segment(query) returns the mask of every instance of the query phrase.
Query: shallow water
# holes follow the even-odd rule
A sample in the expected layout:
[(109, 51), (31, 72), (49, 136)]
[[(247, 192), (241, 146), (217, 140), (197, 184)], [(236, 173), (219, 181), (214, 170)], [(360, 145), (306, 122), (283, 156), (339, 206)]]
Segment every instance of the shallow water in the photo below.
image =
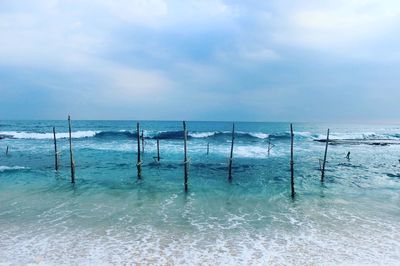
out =
[[(400, 140), (400, 126), (391, 125), (367, 125), (295, 124), (295, 177), (296, 197), (293, 201), (290, 196), (290, 175), (289, 168), (290, 144), (289, 125), (285, 123), (236, 123), (237, 134), (235, 140), (232, 184), (227, 179), (227, 165), (230, 146), (231, 122), (188, 122), (189, 135), (188, 148), (190, 161), (188, 194), (183, 191), (183, 157), (182, 122), (141, 121), (145, 139), (145, 151), (143, 155), (143, 179), (136, 180), (136, 123), (132, 121), (73, 121), (73, 145), (76, 164), (76, 185), (71, 185), (66, 121), (0, 121), (0, 229), (0, 264), (109, 264), (122, 263), (159, 264), (239, 264), (296, 264), (397, 264), (400, 260), (400, 163), (400, 145), (366, 145), (364, 140)], [(352, 141), (329, 146), (325, 184), (320, 183), (319, 161), (323, 156), (325, 144), (314, 140), (325, 138), (327, 127), (331, 130), (331, 139)], [(54, 158), (52, 126), (56, 127), (61, 158), (59, 172), (54, 172)], [(157, 137), (160, 141), (162, 159), (160, 165), (154, 162)], [(275, 145), (268, 156), (268, 138)], [(345, 158), (347, 151), (351, 151), (351, 161)], [(9, 155), (5, 157), (6, 146), (9, 146)], [(207, 142), (211, 147), (207, 156)]]

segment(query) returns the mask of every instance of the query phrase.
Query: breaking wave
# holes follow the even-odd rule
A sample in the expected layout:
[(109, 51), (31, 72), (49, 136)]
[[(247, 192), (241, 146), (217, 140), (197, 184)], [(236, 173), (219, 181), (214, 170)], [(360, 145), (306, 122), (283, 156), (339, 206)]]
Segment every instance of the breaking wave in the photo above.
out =
[[(72, 138), (89, 138), (93, 137), (98, 138), (128, 138), (128, 139), (137, 137), (136, 131), (119, 130), (121, 131), (78, 131), (72, 132)], [(53, 139), (53, 133), (51, 132), (44, 133), (30, 132), (23, 132), (9, 131), (7, 132), (0, 132), (0, 139)], [(158, 132), (145, 132), (144, 138), (155, 139), (183, 139), (184, 136), (183, 131), (160, 131)], [(231, 132), (226, 131), (226, 132), (219, 131), (209, 132), (198, 132), (194, 131), (188, 133), (188, 138), (200, 139), (207, 138), (225, 138), (231, 137)], [(269, 134), (264, 133), (260, 132), (235, 132), (235, 137), (239, 138), (258, 139), (265, 139), (269, 137)], [(56, 133), (57, 138), (68, 138), (69, 136), (68, 132)]]
[[(88, 130), (86, 131), (78, 131), (72, 132), (72, 138), (78, 139), (83, 138), (116, 139), (135, 139), (137, 136), (136, 131), (121, 130), (117, 131), (98, 131)], [(333, 133), (330, 134), (330, 140), (400, 140), (400, 133), (392, 134), (378, 134), (373, 132), (347, 133)], [(272, 139), (279, 140), (290, 139), (290, 131), (274, 133), (252, 132), (235, 131), (235, 137), (239, 139), (258, 140)], [(5, 131), (0, 133), (0, 139), (36, 139), (40, 140), (49, 139), (53, 139), (53, 132), (27, 132)], [(230, 139), (232, 133), (229, 131), (188, 131), (188, 139)], [(144, 138), (151, 139), (175, 140), (184, 138), (183, 131), (144, 131)], [(313, 134), (307, 131), (293, 132), (296, 138), (308, 139), (318, 141), (322, 141), (326, 139), (326, 135), (322, 134)], [(55, 133), (58, 139), (68, 138), (68, 132)]]
[[(221, 131), (203, 132), (199, 132), (193, 131), (195, 132), (189, 132), (188, 134), (188, 138), (202, 139), (211, 138), (230, 138), (232, 134), (230, 131)], [(159, 132), (151, 138), (158, 139), (183, 139), (184, 136), (183, 131), (167, 131), (163, 132)], [(265, 139), (269, 137), (269, 134), (258, 132), (235, 132), (235, 136), (236, 138), (259, 139)]]
[(24, 170), (29, 169), (29, 168), (21, 166), (1, 166), (0, 164), (0, 172), (11, 171)]
[[(372, 132), (367, 132), (363, 133), (334, 133), (330, 134), (330, 140), (400, 140), (400, 134), (379, 134)], [(314, 140), (319, 141), (325, 141), (326, 137), (326, 135), (315, 135)]]
[[(47, 133), (25, 132), (8, 131), (6, 132), (0, 132), (0, 139), (6, 139), (4, 138), (13, 139), (52, 139), (53, 137), (53, 133), (47, 132)], [(93, 137), (98, 133), (95, 131), (75, 131), (77, 132), (72, 132), (72, 137), (75, 138), (82, 138)], [(57, 138), (68, 138), (68, 132), (64, 132), (62, 133), (56, 133)]]

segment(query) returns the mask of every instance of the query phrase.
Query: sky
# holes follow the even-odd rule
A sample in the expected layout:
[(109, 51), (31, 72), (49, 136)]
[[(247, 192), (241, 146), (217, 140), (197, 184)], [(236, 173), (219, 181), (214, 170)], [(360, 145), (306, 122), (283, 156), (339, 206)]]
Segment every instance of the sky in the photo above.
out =
[(240, 121), (371, 122), (400, 122), (400, 2), (396, 0), (309, 0), (305, 1), (279, 0), (260, 1), (196, 0), (177, 1), (173, 0), (0, 0), (0, 119), (65, 119), (69, 113), (75, 119), (206, 120)]

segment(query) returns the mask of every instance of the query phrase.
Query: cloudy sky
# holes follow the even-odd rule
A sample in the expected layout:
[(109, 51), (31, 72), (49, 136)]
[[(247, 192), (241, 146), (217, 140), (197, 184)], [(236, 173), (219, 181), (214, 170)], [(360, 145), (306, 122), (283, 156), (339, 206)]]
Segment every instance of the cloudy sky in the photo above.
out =
[(400, 122), (400, 3), (396, 0), (311, 0), (303, 1), (281, 0), (260, 1), (196, 0), (175, 1), (165, 0), (26, 0), (0, 0), (0, 119), (64, 119), (69, 112), (75, 119), (127, 119), (295, 121), (380, 122)]

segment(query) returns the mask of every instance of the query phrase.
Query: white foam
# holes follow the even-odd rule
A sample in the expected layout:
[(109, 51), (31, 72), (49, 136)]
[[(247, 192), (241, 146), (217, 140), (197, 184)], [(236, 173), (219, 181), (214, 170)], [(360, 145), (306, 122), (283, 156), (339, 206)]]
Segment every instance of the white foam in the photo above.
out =
[(249, 146), (245, 145), (247, 146), (236, 146), (234, 149), (234, 153), (235, 157), (250, 158), (264, 158), (268, 156), (268, 151), (267, 147), (253, 146)]
[(306, 137), (310, 137), (312, 134), (311, 132), (305, 131), (295, 131), (292, 133), (296, 136)]
[[(77, 264), (86, 265), (141, 264), (164, 265), (282, 265), (332, 265), (343, 264), (348, 265), (373, 264), (396, 265), (400, 259), (399, 255), (398, 232), (373, 231), (369, 234), (365, 234), (362, 230), (373, 229), (373, 225), (353, 233), (345, 228), (344, 232), (306, 226), (294, 232), (289, 230), (268, 228), (264, 231), (245, 230), (237, 228), (238, 233), (234, 233), (230, 230), (223, 230), (219, 233), (209, 234), (205, 232), (188, 233), (184, 235), (173, 230), (157, 230), (156, 228), (138, 224), (135, 230), (130, 227), (122, 232), (108, 226), (103, 235), (92, 230), (82, 231), (70, 230), (66, 233), (61, 233), (44, 230), (28, 232), (24, 229), (13, 235), (6, 231), (0, 243), (7, 243), (1, 251), (0, 263), (25, 265), (23, 264)], [(389, 229), (378, 225), (379, 229)]]
[(269, 134), (258, 132), (250, 132), (249, 134), (254, 137), (262, 139), (265, 139), (269, 137)]
[(0, 172), (8, 171), (17, 170), (29, 169), (29, 168), (21, 166), (0, 166)]
[(194, 138), (205, 138), (215, 135), (216, 132), (190, 132), (188, 135)]
[[(0, 132), (0, 135), (4, 135), (11, 136), (14, 138), (19, 139), (52, 139), (53, 137), (53, 133), (43, 133), (27, 132), (7, 131), (5, 132)], [(96, 136), (94, 135), (100, 131), (74, 131), (76, 132), (72, 132), (72, 137), (75, 138), (80, 138), (91, 137)], [(63, 132), (61, 133), (56, 133), (57, 138), (66, 138), (70, 137), (68, 132)]]
[[(231, 134), (231, 131), (220, 131), (222, 132), (216, 131), (211, 131), (207, 132), (189, 132), (189, 136), (193, 137), (194, 138), (205, 138), (213, 136), (219, 133), (227, 134)], [(237, 134), (247, 134), (253, 137), (261, 139), (265, 139), (269, 137), (269, 134), (264, 133), (260, 132), (252, 132), (236, 131)]]
[[(343, 140), (365, 140), (388, 139), (399, 139), (399, 137), (395, 136), (392, 134), (387, 134), (383, 133), (379, 134), (374, 132), (365, 132), (345, 133), (338, 133), (334, 132), (330, 134), (330, 139)], [(323, 134), (319, 134), (314, 138), (319, 139), (325, 139), (327, 135)]]

